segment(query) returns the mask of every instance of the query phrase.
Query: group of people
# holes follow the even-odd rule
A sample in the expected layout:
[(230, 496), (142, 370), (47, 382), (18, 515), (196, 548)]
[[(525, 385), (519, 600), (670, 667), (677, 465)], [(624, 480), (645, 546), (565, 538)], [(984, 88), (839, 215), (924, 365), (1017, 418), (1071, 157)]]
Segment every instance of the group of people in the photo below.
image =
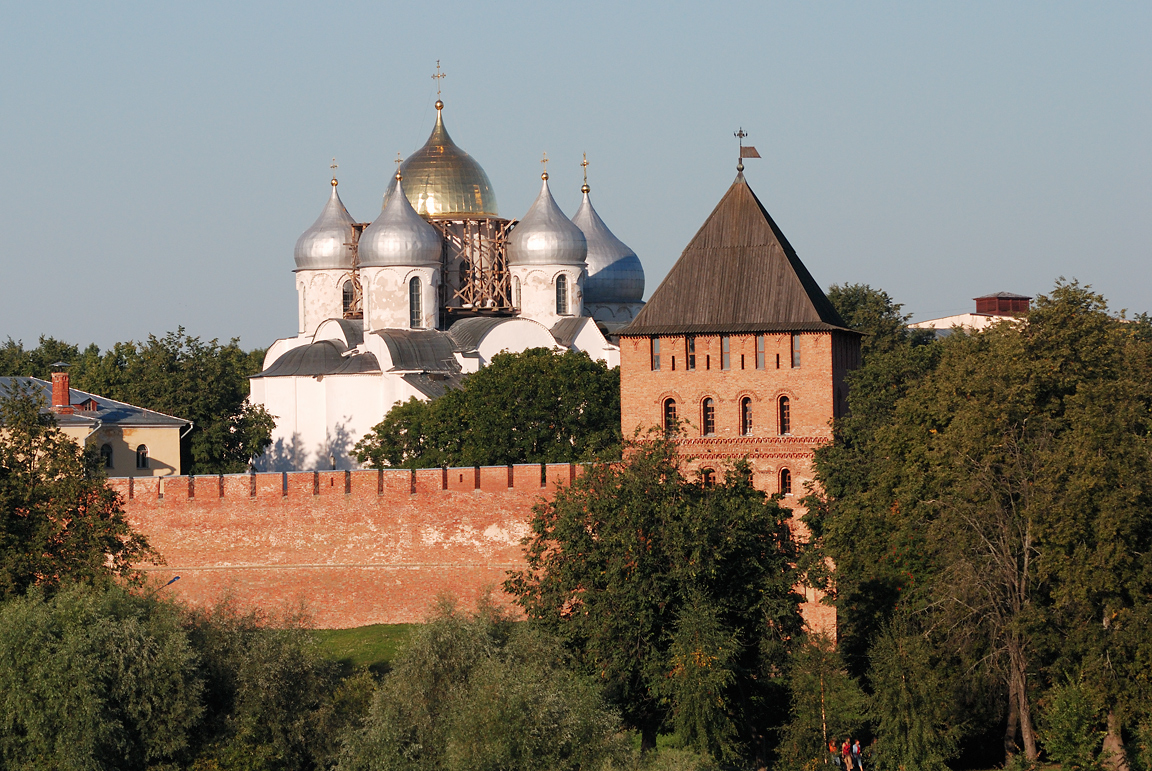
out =
[(838, 746), (836, 739), (830, 739), (828, 743), (828, 749), (834, 765), (843, 771), (864, 771), (862, 763), (862, 752), (859, 739), (853, 740), (849, 737)]

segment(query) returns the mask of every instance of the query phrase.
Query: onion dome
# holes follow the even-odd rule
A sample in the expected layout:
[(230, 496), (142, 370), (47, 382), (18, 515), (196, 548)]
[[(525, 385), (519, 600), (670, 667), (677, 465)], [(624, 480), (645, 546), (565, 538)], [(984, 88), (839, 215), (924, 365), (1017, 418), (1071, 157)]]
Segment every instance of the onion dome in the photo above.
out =
[(294, 254), (297, 269), (351, 269), (353, 265), (353, 257), (350, 245), (353, 241), (353, 219), (347, 211), (337, 193), (337, 180), (333, 178), (330, 198), (315, 223), (299, 237), (295, 245)]
[[(406, 194), (417, 214), (430, 217), (477, 217), (498, 215), (497, 201), (487, 174), (473, 158), (454, 143), (444, 127), (442, 116), (443, 102), (438, 100), (436, 124), (427, 142), (403, 162), (399, 170), (405, 181)], [(385, 206), (395, 186), (391, 183), (385, 195)]]
[(539, 196), (511, 233), (508, 248), (508, 265), (584, 265), (587, 253), (587, 244), (583, 231), (563, 214), (551, 195), (548, 184), (548, 176), (546, 172), (542, 174), (543, 184)]
[[(361, 267), (407, 266), (440, 264), (442, 244), (440, 232), (417, 214), (406, 195), (391, 195), (378, 218), (364, 230), (359, 241), (359, 263)], [(394, 186), (399, 186), (401, 193), (405, 193), (400, 174), (397, 174)]]
[(581, 205), (572, 220), (585, 235), (587, 244), (587, 277), (584, 284), (584, 303), (636, 303), (642, 301), (645, 279), (642, 265), (635, 252), (621, 241), (610, 231), (591, 204), (588, 186), (586, 182), (582, 188), (583, 198)]

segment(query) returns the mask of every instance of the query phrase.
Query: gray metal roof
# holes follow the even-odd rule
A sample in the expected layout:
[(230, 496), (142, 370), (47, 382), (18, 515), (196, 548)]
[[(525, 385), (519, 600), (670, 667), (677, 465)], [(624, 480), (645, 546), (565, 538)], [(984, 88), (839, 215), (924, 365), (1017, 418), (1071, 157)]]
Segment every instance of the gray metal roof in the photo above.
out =
[(643, 267), (635, 252), (612, 233), (592, 206), (586, 185), (582, 202), (572, 221), (585, 234), (587, 245), (587, 277), (584, 283), (584, 303), (639, 303), (643, 298), (645, 278)]
[(330, 198), (314, 224), (300, 236), (295, 245), (294, 254), (297, 269), (351, 269), (353, 260), (351, 247), (354, 221), (338, 196), (335, 179), (333, 179)]
[[(191, 421), (70, 388), (69, 401), (76, 411), (71, 414), (55, 414), (57, 425), (91, 425), (99, 422), (106, 425), (180, 427), (187, 425)], [(42, 397), (46, 405), (52, 405), (52, 383), (40, 379), (29, 377), (0, 377), (0, 394), (9, 395), (22, 386), (27, 387)], [(79, 409), (86, 403), (94, 403), (95, 409)]]
[(379, 373), (380, 367), (376, 357), (370, 353), (355, 354), (350, 356), (343, 355), (348, 350), (340, 341), (324, 340), (295, 348), (282, 355), (267, 369), (252, 377), (256, 378)]
[(411, 371), (449, 374), (460, 372), (460, 366), (454, 355), (456, 346), (450, 334), (438, 330), (400, 329), (382, 329), (370, 333), (380, 337), (387, 346), (393, 365), (390, 371)]
[[(393, 195), (389, 199), (378, 218), (364, 230), (359, 241), (359, 265), (365, 267), (436, 265), (440, 263), (443, 244), (440, 232), (418, 215), (405, 195)], [(403, 183), (397, 180), (402, 192)]]
[(570, 348), (576, 337), (584, 327), (585, 324), (592, 320), (588, 317), (572, 317), (560, 319), (551, 329), (550, 332), (556, 340), (559, 345)]
[(540, 194), (511, 233), (508, 243), (508, 266), (529, 265), (584, 265), (587, 257), (587, 242), (583, 231), (562, 213), (550, 192), (545, 173)]
[(727, 191), (640, 313), (628, 326), (617, 333), (623, 336), (664, 334), (778, 331), (849, 330), (741, 174)]
[(448, 334), (454, 342), (458, 350), (462, 352), (471, 352), (477, 350), (481, 341), (490, 331), (501, 324), (513, 320), (509, 318), (493, 317), (472, 317), (458, 320), (448, 329)]
[(460, 373), (448, 374), (408, 373), (401, 376), (404, 381), (408, 383), (430, 399), (438, 398), (449, 390), (460, 388), (463, 382), (464, 375)]

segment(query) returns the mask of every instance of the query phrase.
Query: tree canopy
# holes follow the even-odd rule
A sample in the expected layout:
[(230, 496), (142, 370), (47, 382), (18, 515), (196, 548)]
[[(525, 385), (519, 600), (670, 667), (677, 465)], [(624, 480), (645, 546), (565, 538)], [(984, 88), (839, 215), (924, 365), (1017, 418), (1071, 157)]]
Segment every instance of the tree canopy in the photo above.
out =
[[(1122, 741), (1149, 721), (1149, 684), (1139, 669), (1147, 663), (1152, 574), (1144, 557), (1152, 545), (1152, 431), (1152, 334), (1145, 318), (1130, 322), (1111, 316), (1102, 297), (1075, 283), (1061, 282), (1022, 319), (1003, 321), (980, 333), (956, 332), (928, 346), (906, 338), (868, 356), (851, 381), (850, 415), (836, 423), (836, 443), (817, 452), (817, 476), (824, 492), (808, 500), (815, 546), (836, 565), (828, 586), (838, 606), (842, 647), (853, 671), (868, 678), (879, 708), (899, 703), (886, 689), (899, 683), (890, 670), (895, 656), (927, 677), (965, 670), (964, 684), (939, 682), (968, 712), (948, 715), (922, 696), (919, 720), (879, 718), (880, 748), (907, 745), (913, 729), (938, 737), (938, 758), (946, 757), (960, 727), (980, 733), (999, 720), (1006, 750), (1035, 758), (1045, 742), (1040, 696), (1071, 677), (1096, 707), (1097, 727), (1108, 735), (1101, 752), (1111, 764), (1123, 757)], [(999, 696), (991, 706), (969, 692), (974, 683)]]
[(674, 727), (683, 740), (720, 758), (764, 757), (769, 725), (781, 717), (782, 677), (791, 640), (800, 634), (799, 596), (793, 593), (795, 550), (786, 521), (790, 513), (750, 485), (747, 466), (736, 465), (718, 485), (687, 480), (673, 439), (656, 436), (628, 445), (622, 463), (595, 465), (553, 499), (536, 506), (526, 552), (527, 569), (514, 573), (506, 585), (530, 618), (568, 643), (584, 671), (598, 680), (629, 724), (642, 732), (646, 746), (653, 747), (657, 729)]
[(194, 424), (182, 448), (182, 466), (186, 474), (233, 473), (245, 470), (251, 458), (260, 455), (270, 443), (275, 419), (262, 408), (247, 402), (250, 391), (248, 378), (262, 369), (263, 350), (242, 351), (236, 338), (224, 345), (215, 339), (205, 342), (180, 328), (161, 337), (150, 335), (145, 341), (118, 343), (103, 353), (94, 344), (81, 351), (77, 346), (42, 336), (37, 348), (28, 350), (10, 338), (0, 349), (0, 375), (21, 375), (48, 379), (56, 362), (67, 362), (73, 388), (189, 420)]
[(105, 583), (113, 578), (137, 579), (133, 565), (151, 554), (144, 537), (132, 531), (126, 521), (119, 496), (104, 484), (101, 460), (93, 449), (84, 450), (59, 430), (38, 393), (17, 387), (0, 396), (0, 591), (0, 598), (22, 595), (33, 585), (53, 589), (70, 582)]
[(465, 377), (462, 387), (429, 402), (413, 398), (392, 408), (382, 421), (361, 439), (354, 449), (357, 460), (373, 467), (428, 468), (446, 466), (473, 466), (586, 461), (598, 457), (618, 457), (620, 442), (619, 370), (593, 360), (584, 352), (569, 351), (559, 354), (543, 347), (516, 353), (498, 353), (487, 366)]

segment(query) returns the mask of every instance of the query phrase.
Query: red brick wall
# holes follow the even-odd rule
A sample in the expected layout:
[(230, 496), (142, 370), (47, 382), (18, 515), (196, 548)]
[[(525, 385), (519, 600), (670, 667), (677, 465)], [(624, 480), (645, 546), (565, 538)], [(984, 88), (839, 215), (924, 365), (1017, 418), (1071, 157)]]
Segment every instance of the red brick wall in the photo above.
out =
[[(792, 495), (782, 498), (782, 503), (793, 510), (792, 529), (797, 539), (806, 540), (809, 534), (801, 519), (806, 511), (798, 502), (814, 483), (814, 449), (832, 439), (831, 421), (847, 408), (846, 374), (859, 365), (858, 337), (838, 332), (799, 332), (800, 366), (792, 367), (792, 335), (788, 333), (765, 333), (764, 369), (756, 369), (756, 334), (729, 335), (729, 370), (722, 369), (721, 335), (695, 335), (695, 370), (687, 370), (687, 343), (684, 334), (660, 337), (660, 370), (653, 370), (650, 337), (621, 338), (621, 395), (622, 427), (626, 436), (662, 424), (665, 399), (672, 398), (677, 402), (678, 419), (685, 422), (682, 452), (692, 457), (691, 467), (720, 470), (737, 459), (746, 458), (753, 468), (753, 485), (771, 494), (780, 493), (780, 471), (787, 468), (791, 474)], [(835, 635), (835, 609), (820, 603), (820, 594), (805, 590), (807, 601), (801, 610), (809, 627)], [(713, 436), (702, 435), (702, 406), (705, 398), (714, 399), (716, 423)], [(779, 434), (778, 407), (782, 395), (790, 400), (791, 435)], [(741, 400), (746, 397), (752, 398), (753, 426), (750, 436), (741, 436)]]
[(320, 628), (339, 628), (379, 623), (422, 621), (439, 592), (449, 592), (471, 605), (487, 586), (498, 592), (507, 570), (523, 566), (520, 541), (528, 532), (532, 505), (560, 485), (569, 483), (581, 467), (561, 464), (546, 466), (547, 484), (542, 486), (540, 465), (417, 471), (403, 470), (240, 475), (109, 480), (123, 496), (130, 524), (144, 534), (168, 564), (149, 568), (150, 575), (162, 582), (177, 574), (181, 579), (165, 590), (196, 604), (211, 603), (228, 592), (245, 605), (275, 610), (302, 600)]

